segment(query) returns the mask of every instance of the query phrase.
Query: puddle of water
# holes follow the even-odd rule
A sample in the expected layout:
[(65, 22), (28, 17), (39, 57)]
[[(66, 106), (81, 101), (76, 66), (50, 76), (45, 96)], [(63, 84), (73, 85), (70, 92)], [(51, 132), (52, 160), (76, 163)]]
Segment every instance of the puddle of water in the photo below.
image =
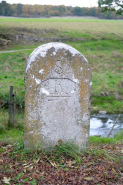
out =
[[(99, 135), (102, 137), (107, 137), (109, 133), (112, 128), (114, 123), (118, 116), (118, 114), (93, 114), (92, 116), (91, 114), (90, 127), (90, 136)], [(116, 133), (121, 131), (122, 129), (123, 131), (123, 115), (122, 113), (119, 119), (115, 125), (115, 126), (110, 137), (113, 137)]]

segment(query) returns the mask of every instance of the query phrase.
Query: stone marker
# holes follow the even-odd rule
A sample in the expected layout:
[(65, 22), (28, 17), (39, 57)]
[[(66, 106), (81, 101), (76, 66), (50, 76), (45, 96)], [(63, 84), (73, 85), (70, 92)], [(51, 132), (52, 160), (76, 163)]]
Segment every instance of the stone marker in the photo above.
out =
[(92, 82), (91, 79), (91, 73), (90, 68), (88, 62), (82, 54), (75, 49), (68, 45), (61, 43), (49, 43), (40, 46), (32, 52), (28, 59), (26, 67), (25, 86), (26, 86), (25, 91), (25, 148), (33, 149), (39, 146), (45, 148), (56, 145), (60, 139), (64, 142), (71, 141), (79, 146), (79, 149), (86, 149), (88, 143), (90, 123), (90, 99)]

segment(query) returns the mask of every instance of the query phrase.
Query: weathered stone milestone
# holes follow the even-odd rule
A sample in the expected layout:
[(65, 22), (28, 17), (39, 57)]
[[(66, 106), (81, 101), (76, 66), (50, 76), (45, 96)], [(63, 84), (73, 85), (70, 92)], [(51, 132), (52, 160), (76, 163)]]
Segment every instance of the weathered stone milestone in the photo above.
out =
[(49, 146), (53, 146), (57, 144), (58, 140), (62, 140), (64, 142), (71, 141), (79, 146), (80, 149), (86, 149), (88, 143), (90, 123), (90, 99), (92, 82), (91, 79), (91, 73), (90, 68), (88, 62), (82, 54), (75, 49), (66, 44), (60, 43), (49, 43), (40, 46), (32, 52), (28, 59), (26, 67), (25, 86), (26, 86), (25, 91), (25, 148), (29, 148), (33, 149), (39, 146), (45, 148)]

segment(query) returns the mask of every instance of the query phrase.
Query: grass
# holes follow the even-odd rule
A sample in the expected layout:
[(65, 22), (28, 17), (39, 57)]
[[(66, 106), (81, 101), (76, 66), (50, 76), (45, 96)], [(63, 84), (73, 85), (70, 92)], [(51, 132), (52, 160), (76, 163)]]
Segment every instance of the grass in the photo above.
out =
[(79, 146), (77, 146), (71, 142), (69, 142), (63, 143), (61, 140), (57, 142), (59, 143), (57, 144), (52, 152), (54, 157), (54, 159), (58, 159), (58, 157), (63, 155), (66, 154), (64, 155), (69, 156), (71, 157), (75, 160), (77, 160), (75, 161), (79, 164), (81, 163), (80, 154), (78, 147)]
[(8, 17), (10, 18), (6, 17), (1, 17), (0, 20), (0, 22), (5, 22), (3, 23), (10, 22), (23, 22), (21, 23), (26, 22), (112, 22), (116, 23), (121, 21), (114, 20), (110, 20), (98, 19), (94, 18), (96, 19), (86, 19), (86, 17), (82, 18), (84, 17), (72, 17), (66, 18), (68, 17), (60, 18), (62, 17), (56, 18), (29, 18), (31, 19), (27, 18), (18, 18), (14, 17), (16, 18)]
[(91, 144), (92, 143), (96, 143), (94, 144), (98, 143), (109, 144), (119, 143), (123, 143), (123, 131), (122, 131), (119, 133), (115, 134), (113, 138), (99, 137), (94, 136), (90, 136), (89, 140)]
[(101, 97), (97, 98), (97, 96), (93, 96), (95, 97), (92, 97), (92, 111), (98, 112), (98, 110), (105, 110), (109, 113), (121, 112), (123, 109), (122, 101), (118, 101), (112, 96), (105, 97)]
[(16, 112), (15, 121), (15, 127), (14, 129), (8, 128), (8, 123), (9, 115), (7, 111), (6, 110), (2, 110), (1, 108), (0, 113), (0, 140), (13, 141), (14, 139), (14, 141), (19, 139), (23, 137), (24, 129), (24, 116), (23, 112), (19, 113)]
[[(64, 165), (62, 165), (62, 162), (64, 157), (68, 157), (73, 158), (71, 159), (76, 161), (72, 164), (72, 165), (76, 163), (81, 164), (81, 156), (89, 155), (94, 156), (96, 155), (97, 159), (100, 156), (105, 158), (107, 160), (112, 158), (114, 160), (116, 159), (107, 154), (106, 147), (110, 145), (112, 146), (118, 144), (123, 144), (123, 131), (115, 135), (114, 138), (106, 138), (104, 137), (102, 138), (94, 136), (90, 136), (89, 141), (90, 145), (89, 150), (81, 152), (77, 149), (79, 148), (71, 142), (68, 142), (64, 143), (60, 140), (59, 139), (58, 144), (51, 149), (47, 150), (38, 149), (34, 151), (29, 150), (24, 150), (24, 135), (23, 126), (20, 127), (22, 128), (6, 129), (0, 133), (0, 142), (4, 142), (11, 146), (13, 146), (13, 153), (11, 153), (11, 157), (15, 157), (14, 156), (19, 154), (20, 156), (20, 160), (26, 160), (29, 156), (34, 160), (39, 158), (40, 156), (41, 155), (46, 156), (48, 161), (52, 164), (51, 165), (57, 166), (57, 162), (60, 163), (59, 167), (64, 167)], [(100, 144), (104, 146), (106, 146), (103, 148), (99, 149), (98, 144), (100, 147)]]
[[(116, 113), (123, 112), (123, 105), (121, 100), (123, 99), (123, 64), (122, 60), (123, 56), (123, 22), (115, 20), (86, 19), (80, 18), (44, 18), (38, 19), (16, 18), (0, 18), (0, 24), (1, 28), (0, 33), (4, 33), (8, 34), (8, 32), (14, 35), (17, 34), (25, 34), (40, 37), (59, 37), (78, 38), (82, 38), (85, 40), (77, 41), (66, 41), (66, 43), (77, 49), (79, 51), (86, 57), (89, 62), (92, 72), (92, 80), (93, 84), (92, 89), (92, 112), (96, 112), (100, 110), (105, 110), (110, 113)], [(24, 104), (24, 99), (25, 89), (24, 85), (25, 67), (26, 61), (31, 52), (42, 43), (31, 43), (24, 43), (12, 44), (5, 49), (2, 50), (9, 50), (30, 49), (13, 53), (0, 53), (0, 82), (1, 80), (0, 89), (0, 98), (8, 101), (9, 91), (9, 86), (12, 85), (14, 86), (14, 91), (17, 90), (17, 100), (18, 104)], [(108, 97), (102, 97), (100, 93), (108, 93)], [(34, 33), (34, 29), (41, 29), (41, 30)], [(119, 101), (115, 98), (117, 93)]]
[[(88, 60), (91, 67), (92, 73), (92, 80), (93, 84), (92, 89), (92, 111), (105, 110), (109, 112), (110, 113), (119, 112), (123, 112), (123, 106), (122, 101), (117, 101), (114, 96), (115, 92), (119, 94), (119, 96), (123, 97), (123, 78), (122, 74), (123, 66), (122, 61), (123, 53), (122, 55), (123, 47), (121, 44), (121, 41), (117, 41), (114, 45), (113, 43), (115, 42), (111, 41), (100, 41), (100, 42), (99, 46), (94, 40), (94, 42), (90, 41), (84, 41), (83, 43), (81, 42), (68, 42), (68, 44), (72, 46), (81, 52)], [(18, 104), (22, 102), (23, 106), (24, 104), (24, 99), (25, 89), (24, 85), (25, 67), (26, 61), (29, 55), (33, 50), (31, 49), (29, 50), (21, 51), (13, 53), (1, 53), (0, 56), (0, 62), (1, 60), (0, 67), (0, 78), (1, 82), (0, 89), (1, 89), (0, 96), (5, 100), (7, 100), (9, 95), (9, 86), (12, 85), (14, 86), (14, 92), (16, 89), (17, 95), (17, 100)], [(102, 92), (107, 92), (110, 96), (106, 97), (102, 97), (100, 96)], [(103, 45), (105, 42), (105, 48)], [(96, 109), (93, 107), (97, 107)]]
[(69, 34), (72, 36), (76, 36), (77, 38), (77, 35), (82, 36), (83, 34), (87, 34), (95, 36), (101, 38), (109, 37), (110, 38), (116, 38), (122, 39), (123, 37), (123, 31), (122, 33), (123, 27), (123, 23), (122, 21), (110, 20), (90, 19), (83, 19), (75, 18), (77, 19), (72, 18), (66, 19), (67, 18), (52, 19), (54, 18), (46, 19), (47, 18), (38, 19), (18, 18), (0, 18), (0, 24), (1, 28), (7, 28), (9, 29), (13, 27), (25, 28), (29, 28), (48, 29), (53, 29), (61, 31), (59, 32), (64, 32), (64, 34)]

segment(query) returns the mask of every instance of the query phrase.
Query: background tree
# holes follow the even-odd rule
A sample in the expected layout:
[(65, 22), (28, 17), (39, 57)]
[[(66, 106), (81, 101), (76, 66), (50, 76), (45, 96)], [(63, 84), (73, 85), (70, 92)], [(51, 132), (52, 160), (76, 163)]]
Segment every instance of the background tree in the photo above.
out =
[(117, 14), (122, 14), (123, 10), (123, 0), (98, 0), (98, 5), (99, 7), (103, 7), (103, 11), (107, 11), (108, 10), (112, 11), (116, 11)]
[(18, 5), (17, 3), (17, 12), (18, 16), (21, 16), (22, 12), (22, 7), (23, 5), (19, 3)]
[(74, 7), (73, 10), (73, 14), (79, 16), (81, 16), (81, 8), (79, 7)]
[(91, 16), (95, 16), (96, 15), (96, 11), (95, 8), (91, 8), (90, 13)]
[(0, 4), (0, 15), (9, 16), (11, 16), (11, 7), (6, 1), (2, 1)]
[[(115, 11), (103, 11), (102, 13), (102, 7), (104, 6), (106, 10), (110, 7), (110, 10), (115, 10), (113, 2), (115, 1), (117, 4), (120, 3), (120, 8), (122, 8), (118, 10), (116, 7), (116, 9), (119, 13), (123, 9), (122, 7), (121, 0), (98, 0), (100, 7), (93, 7), (89, 8), (85, 7), (76, 7), (60, 5), (55, 6), (49, 5), (32, 5), (26, 4), (26, 5), (18, 3), (19, 4), (10, 4), (3, 0), (4, 1), (0, 1), (0, 15), (4, 16), (8, 16), (31, 17), (41, 17), (60, 16), (94, 16), (99, 18), (112, 19), (123, 19), (123, 14), (120, 14), (116, 15)], [(118, 8), (118, 5), (117, 6)]]

